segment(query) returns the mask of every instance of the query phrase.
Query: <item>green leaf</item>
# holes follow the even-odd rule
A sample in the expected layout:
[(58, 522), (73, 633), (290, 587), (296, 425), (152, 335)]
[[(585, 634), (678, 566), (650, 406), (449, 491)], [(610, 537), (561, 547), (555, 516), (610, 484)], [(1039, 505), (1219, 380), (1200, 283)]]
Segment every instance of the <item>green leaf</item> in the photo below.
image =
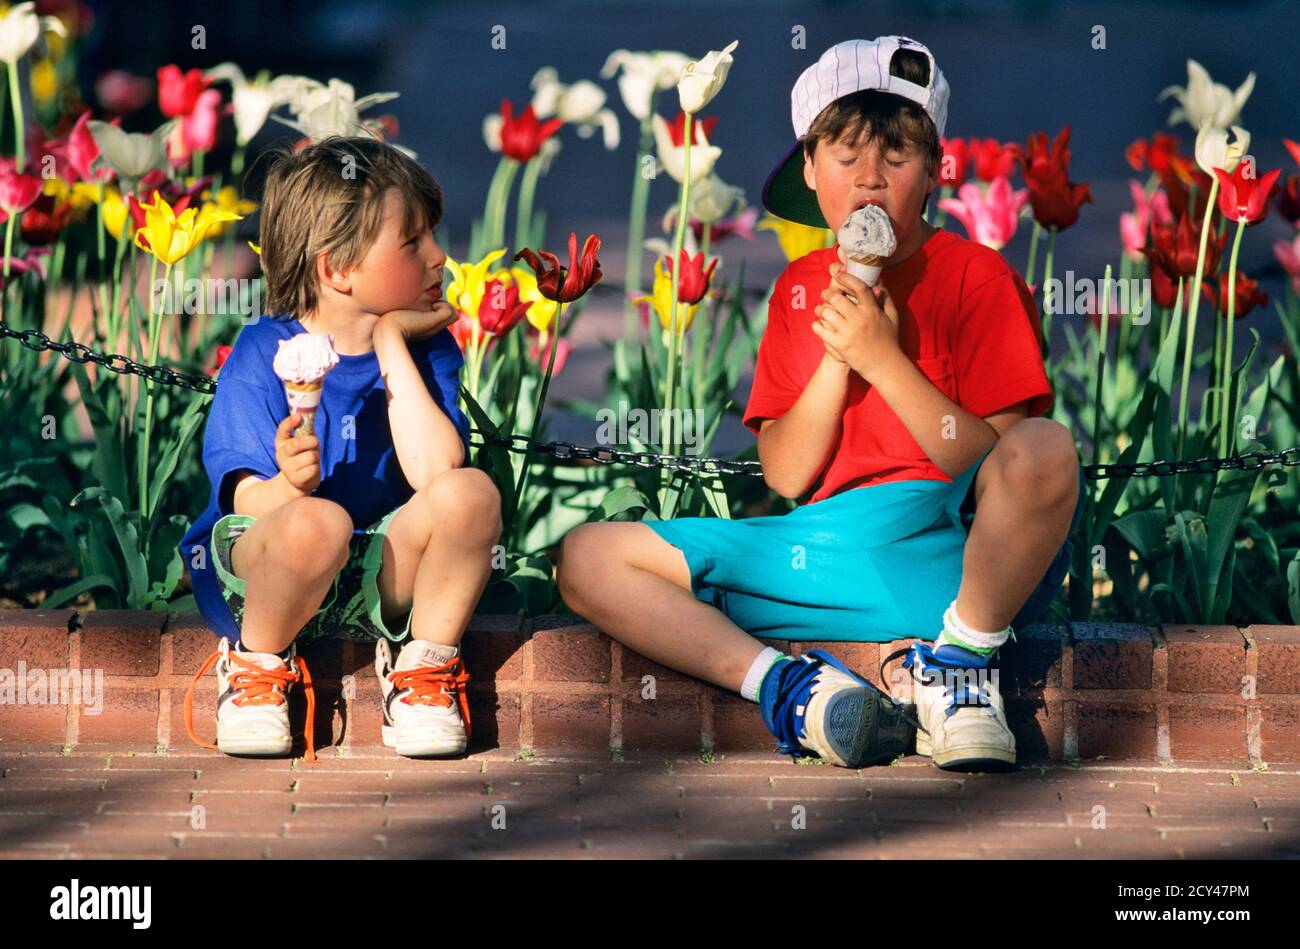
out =
[(148, 583), (147, 568), (141, 549), (138, 531), (130, 519), (126, 516), (120, 501), (101, 487), (93, 487), (81, 491), (71, 502), (75, 506), (84, 500), (97, 500), (100, 504), (100, 509), (106, 518), (116, 540), (127, 581), (127, 608), (136, 609), (144, 602)]
[(116, 587), (112, 578), (101, 574), (97, 574), (82, 578), (51, 593), (41, 604), (41, 609), (53, 609), (73, 600), (89, 590), (99, 588), (108, 588), (117, 593)]
[(121, 413), (114, 413), (103, 403), (97, 390), (102, 386), (107, 394), (112, 383), (104, 380), (92, 388), (84, 367), (74, 363), (72, 371), (96, 436), (96, 450), (92, 458), (92, 473), (111, 496), (122, 498), (129, 497), (128, 477), (124, 451), (125, 435), (118, 421)]
[(164, 452), (160, 461), (149, 477), (148, 510), (143, 516), (147, 531), (156, 519), (160, 500), (172, 480), (179, 459), (188, 449), (194, 435), (206, 416), (211, 397), (202, 397), (195, 393), (195, 398), (191, 399), (179, 424), (179, 431)]

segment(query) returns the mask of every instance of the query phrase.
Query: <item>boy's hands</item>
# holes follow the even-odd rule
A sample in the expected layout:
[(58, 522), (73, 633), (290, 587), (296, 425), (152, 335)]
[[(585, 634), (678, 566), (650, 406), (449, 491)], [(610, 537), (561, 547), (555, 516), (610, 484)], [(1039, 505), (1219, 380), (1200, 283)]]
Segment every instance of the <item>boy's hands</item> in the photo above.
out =
[(302, 423), (302, 416), (296, 410), (277, 427), (275, 446), (277, 465), (293, 487), (308, 495), (321, 483), (321, 471), (318, 439), (314, 436), (292, 436), (292, 432)]
[(428, 309), (405, 309), (390, 311), (382, 316), (376, 328), (379, 331), (400, 333), (405, 342), (409, 343), (431, 337), (454, 323), (457, 317), (453, 308), (446, 301), (439, 299)]
[[(818, 317), (812, 324), (813, 331), (823, 342), (829, 355), (846, 364), (870, 383), (874, 383), (882, 370), (886, 370), (902, 352), (898, 344), (898, 311), (883, 284), (870, 288), (863, 281), (847, 272), (843, 263), (831, 264), (832, 285), (822, 294), (823, 302), (814, 309)], [(846, 293), (857, 299), (856, 304)]]

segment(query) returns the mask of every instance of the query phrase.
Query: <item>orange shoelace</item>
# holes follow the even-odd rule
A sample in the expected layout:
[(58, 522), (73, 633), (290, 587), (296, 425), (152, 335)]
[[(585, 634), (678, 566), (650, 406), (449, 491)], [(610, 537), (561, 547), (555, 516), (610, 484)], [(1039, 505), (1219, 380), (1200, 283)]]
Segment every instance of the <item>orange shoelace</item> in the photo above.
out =
[[(277, 705), (287, 700), (287, 690), (290, 685), (301, 680), (306, 693), (307, 713), (304, 734), (306, 745), (305, 761), (314, 763), (317, 759), (314, 749), (314, 722), (315, 706), (314, 689), (307, 664), (301, 656), (295, 656), (292, 662), (300, 671), (296, 672), (289, 666), (274, 670), (268, 670), (239, 656), (233, 650), (229, 654), (232, 661), (245, 669), (230, 675), (229, 684), (238, 694), (231, 700), (238, 705)], [(193, 693), (201, 678), (221, 656), (220, 650), (212, 653), (195, 675), (185, 695), (183, 708), (186, 727), (190, 738), (201, 747), (217, 750), (218, 744), (204, 741), (195, 732), (192, 719)]]
[(411, 693), (400, 700), (412, 705), (451, 707), (454, 701), (458, 702), (461, 715), (465, 725), (467, 739), (471, 734), (471, 724), (466, 687), (471, 678), (458, 657), (450, 662), (439, 666), (421, 666), (411, 670), (389, 672), (388, 677), (398, 690), (410, 689)]

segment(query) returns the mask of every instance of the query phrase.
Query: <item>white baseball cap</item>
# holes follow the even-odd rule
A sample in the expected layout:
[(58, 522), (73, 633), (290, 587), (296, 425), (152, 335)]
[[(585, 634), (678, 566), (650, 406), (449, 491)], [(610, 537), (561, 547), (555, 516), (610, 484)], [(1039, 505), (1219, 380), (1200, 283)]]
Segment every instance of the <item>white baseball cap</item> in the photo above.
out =
[[(943, 135), (947, 116), (950, 88), (928, 47), (904, 36), (883, 36), (870, 41), (859, 39), (842, 42), (830, 48), (798, 77), (791, 92), (791, 113), (796, 140), (769, 174), (762, 190), (762, 203), (773, 215), (815, 227), (827, 227), (813, 191), (808, 188), (803, 178), (803, 142), (813, 121), (827, 105), (847, 95), (864, 90), (876, 90), (900, 96), (921, 106), (933, 122), (939, 135)], [(912, 50), (924, 56), (930, 64), (930, 81), (923, 86), (890, 74), (890, 63), (898, 50)]]

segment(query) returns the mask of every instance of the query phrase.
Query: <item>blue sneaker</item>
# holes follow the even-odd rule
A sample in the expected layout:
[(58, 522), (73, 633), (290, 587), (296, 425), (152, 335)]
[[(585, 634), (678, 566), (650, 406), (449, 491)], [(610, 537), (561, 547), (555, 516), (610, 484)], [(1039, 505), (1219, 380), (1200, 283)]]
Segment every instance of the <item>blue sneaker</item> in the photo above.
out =
[(916, 729), (906, 709), (822, 650), (814, 650), (804, 656), (779, 663), (770, 674), (772, 681), (764, 681), (760, 704), (765, 722), (779, 742), (777, 751), (799, 757), (814, 754), (839, 766), (854, 768), (890, 762), (907, 751)]
[(937, 767), (961, 771), (1009, 770), (1016, 764), (1016, 742), (1007, 722), (996, 669), (990, 669), (988, 659), (961, 647), (945, 643), (937, 648), (930, 642), (916, 642), (910, 648), (893, 653), (885, 661), (907, 654), (903, 665), (915, 679), (915, 702), (919, 725), (915, 747), (918, 754), (930, 756)]

